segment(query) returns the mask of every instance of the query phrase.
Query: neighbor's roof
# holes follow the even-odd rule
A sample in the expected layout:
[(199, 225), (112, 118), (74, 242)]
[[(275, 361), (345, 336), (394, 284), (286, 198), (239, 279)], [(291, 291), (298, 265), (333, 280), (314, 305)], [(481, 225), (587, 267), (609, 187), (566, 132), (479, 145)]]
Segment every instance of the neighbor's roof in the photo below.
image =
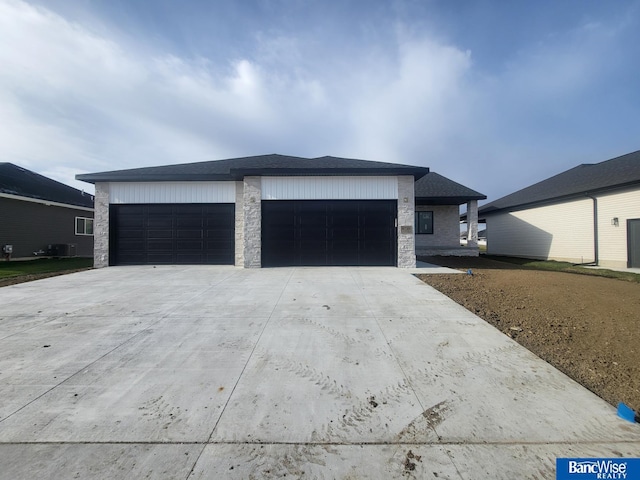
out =
[(11, 163), (0, 163), (0, 194), (54, 202), (69, 205), (94, 208), (93, 195), (81, 191)]
[(596, 164), (583, 164), (494, 201), (482, 206), (479, 210), (480, 216), (504, 210), (515, 210), (522, 209), (539, 204), (556, 202), (609, 190), (640, 184), (640, 150)]
[(326, 156), (317, 158), (306, 158), (273, 154), (257, 156), (193, 163), (141, 168), (76, 175), (77, 179), (91, 183), (115, 181), (119, 182), (142, 181), (224, 181), (241, 180), (246, 176), (255, 175), (259, 176), (332, 175), (412, 175), (418, 179), (429, 172), (429, 168), (397, 164)]
[(488, 198), (485, 195), (455, 182), (434, 172), (430, 172), (415, 182), (415, 196), (418, 204), (437, 204), (442, 205), (461, 204), (471, 200), (480, 200)]

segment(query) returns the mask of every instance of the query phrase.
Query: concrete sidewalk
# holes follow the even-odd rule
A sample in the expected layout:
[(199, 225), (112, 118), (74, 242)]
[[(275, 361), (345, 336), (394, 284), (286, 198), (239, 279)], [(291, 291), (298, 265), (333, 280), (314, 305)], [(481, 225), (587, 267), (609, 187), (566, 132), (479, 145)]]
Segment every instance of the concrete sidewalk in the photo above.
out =
[(637, 456), (640, 451), (640, 427), (617, 419), (614, 408), (460, 306), (399, 268), (291, 268), (248, 270), (231, 267), (169, 266), (165, 267), (118, 267), (88, 271), (0, 289), (0, 478), (190, 478), (440, 478), (555, 478), (555, 457)]

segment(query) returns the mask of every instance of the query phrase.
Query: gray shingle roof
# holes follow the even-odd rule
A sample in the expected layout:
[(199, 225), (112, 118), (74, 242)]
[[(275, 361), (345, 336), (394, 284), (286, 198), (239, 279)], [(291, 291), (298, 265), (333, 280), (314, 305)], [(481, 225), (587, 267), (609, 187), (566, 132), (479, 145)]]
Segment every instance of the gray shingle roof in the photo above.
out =
[(60, 203), (68, 205), (72, 205), (93, 208), (94, 204), (93, 199), (93, 195), (86, 193), (11, 163), (4, 162), (0, 164), (0, 193)]
[(517, 210), (538, 204), (551, 203), (555, 201), (568, 200), (572, 198), (614, 189), (640, 184), (640, 150), (596, 164), (583, 164), (501, 198), (482, 206), (479, 210), (479, 214), (484, 215), (504, 210)]
[(240, 180), (246, 175), (396, 175), (400, 174), (413, 175), (418, 178), (428, 173), (429, 168), (397, 164), (326, 156), (317, 158), (308, 158), (271, 154), (222, 160), (141, 168), (77, 175), (76, 179), (92, 183), (107, 181), (151, 181)]
[(480, 200), (488, 198), (485, 195), (455, 182), (434, 172), (430, 172), (415, 182), (415, 196), (418, 204), (460, 204), (472, 200)]

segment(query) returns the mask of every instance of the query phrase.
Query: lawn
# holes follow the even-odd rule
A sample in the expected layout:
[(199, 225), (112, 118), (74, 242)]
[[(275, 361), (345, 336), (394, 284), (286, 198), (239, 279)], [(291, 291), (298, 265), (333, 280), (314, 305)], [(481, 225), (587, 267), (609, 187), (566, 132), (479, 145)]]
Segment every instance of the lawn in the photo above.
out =
[(59, 273), (91, 268), (93, 265), (93, 258), (57, 258), (53, 259), (47, 258), (23, 261), (0, 261), (0, 280), (18, 277), (37, 276), (42, 274)]

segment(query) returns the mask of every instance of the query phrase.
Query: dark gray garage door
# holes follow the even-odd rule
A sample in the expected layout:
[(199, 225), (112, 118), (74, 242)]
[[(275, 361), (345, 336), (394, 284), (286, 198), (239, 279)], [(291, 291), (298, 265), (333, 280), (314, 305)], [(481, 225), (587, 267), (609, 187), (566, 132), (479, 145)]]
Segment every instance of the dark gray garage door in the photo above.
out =
[(234, 204), (157, 204), (155, 205), (110, 205), (110, 265), (169, 264), (234, 264)]
[(334, 201), (262, 201), (262, 266), (307, 266), (374, 265), (395, 266), (397, 257), (395, 221), (398, 203), (394, 200), (376, 200), (364, 201), (336, 200)]

